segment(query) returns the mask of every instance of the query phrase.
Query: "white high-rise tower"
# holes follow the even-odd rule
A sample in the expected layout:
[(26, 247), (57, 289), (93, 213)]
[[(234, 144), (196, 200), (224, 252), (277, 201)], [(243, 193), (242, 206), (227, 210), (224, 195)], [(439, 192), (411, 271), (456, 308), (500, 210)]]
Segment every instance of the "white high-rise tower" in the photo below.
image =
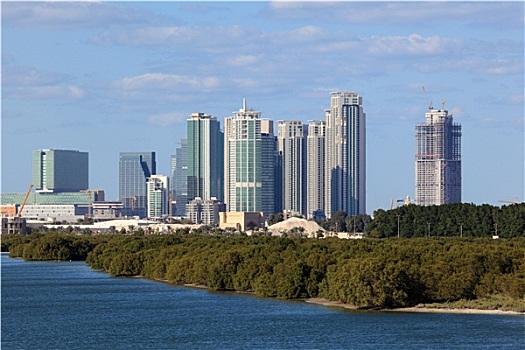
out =
[(337, 211), (343, 211), (350, 215), (364, 214), (366, 210), (366, 133), (365, 114), (363, 110), (362, 97), (356, 92), (333, 92), (331, 96), (330, 110), (327, 111), (325, 155), (326, 159), (325, 188), (326, 194), (325, 211), (328, 218)]
[(307, 219), (319, 219), (326, 215), (325, 212), (325, 137), (326, 121), (310, 121), (308, 125), (307, 146), (307, 192), (308, 196), (307, 203)]
[(277, 140), (279, 155), (281, 156), (282, 188), (282, 210), (290, 213), (306, 215), (306, 186), (307, 182), (306, 175), (306, 130), (301, 121), (278, 121), (278, 135)]

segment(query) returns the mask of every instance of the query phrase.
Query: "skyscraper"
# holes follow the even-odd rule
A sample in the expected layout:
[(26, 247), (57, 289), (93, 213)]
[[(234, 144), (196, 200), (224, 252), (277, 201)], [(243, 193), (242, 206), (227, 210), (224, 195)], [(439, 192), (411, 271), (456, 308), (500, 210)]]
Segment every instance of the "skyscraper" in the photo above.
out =
[(450, 203), (461, 203), (461, 125), (454, 123), (452, 115), (446, 110), (436, 110), (431, 108), (425, 113), (426, 123), (417, 124), (415, 128), (416, 143), (415, 166), (415, 203), (419, 205), (438, 205)]
[(307, 192), (308, 196), (307, 205), (307, 219), (319, 219), (325, 216), (325, 135), (326, 121), (310, 121), (308, 125), (307, 144)]
[(366, 210), (366, 187), (365, 183), (366, 159), (366, 135), (365, 114), (363, 110), (362, 97), (356, 92), (333, 92), (331, 96), (330, 110), (327, 111), (325, 149), (326, 165), (325, 184), (325, 211), (328, 218), (337, 211), (343, 211), (350, 215), (364, 214)]
[(220, 124), (216, 117), (201, 113), (193, 113), (187, 121), (187, 179), (188, 199), (191, 200), (198, 197), (204, 200), (209, 200), (214, 197), (222, 201), (224, 193), (224, 154), (223, 150), (224, 144), (224, 136), (220, 129)]
[(281, 158), (282, 210), (297, 214), (306, 215), (306, 187), (307, 183), (306, 174), (306, 135), (307, 131), (301, 121), (278, 121), (278, 130), (277, 145), (279, 154)]
[(175, 208), (173, 214), (177, 216), (183, 216), (185, 213), (186, 204), (189, 202), (187, 188), (187, 139), (182, 139), (180, 143), (180, 147), (176, 148), (176, 153), (172, 162), (172, 173), (173, 179), (171, 185), (174, 192)]
[(74, 150), (63, 150), (41, 149), (33, 151), (33, 183), (36, 192), (76, 192), (89, 189), (89, 166), (88, 153)]
[(146, 183), (148, 178), (156, 174), (156, 167), (155, 152), (121, 152), (119, 162), (119, 199), (123, 204), (123, 214), (143, 217), (147, 217), (147, 192)]
[(169, 214), (168, 206), (169, 204), (169, 184), (168, 177), (163, 175), (151, 175), (147, 180), (147, 217), (155, 219), (165, 217)]
[(242, 108), (231, 117), (225, 118), (224, 134), (225, 142), (225, 200), (228, 211), (261, 212), (268, 215), (274, 212), (274, 172), (276, 149), (276, 143), (273, 131), (273, 121), (266, 119), (261, 119), (261, 113), (247, 108), (245, 99)]

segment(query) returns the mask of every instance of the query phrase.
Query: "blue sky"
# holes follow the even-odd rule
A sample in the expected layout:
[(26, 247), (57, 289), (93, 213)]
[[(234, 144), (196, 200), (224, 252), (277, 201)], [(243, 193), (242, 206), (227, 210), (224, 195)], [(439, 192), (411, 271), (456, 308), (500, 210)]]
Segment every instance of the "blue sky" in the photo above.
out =
[(427, 105), (422, 86), (436, 109), (446, 99), (445, 107), (462, 126), (463, 202), (499, 204), (499, 200), (524, 200), (524, 2), (133, 2), (2, 2), (2, 192), (24, 192), (31, 182), (31, 151), (42, 148), (73, 149), (90, 152), (90, 187), (105, 189), (107, 199), (118, 199), (118, 154), (122, 151), (157, 151), (158, 173), (168, 174), (171, 156), (186, 131), (186, 120), (193, 111), (215, 115), (221, 122), (242, 106), (242, 99), (247, 98), (248, 106), (262, 112), (264, 118), (276, 120), (303, 120), (324, 119), (324, 110), (329, 107), (329, 93), (335, 91), (356, 91), (362, 95), (367, 119), (367, 211), (390, 207), (390, 200), (414, 195), (414, 126), (423, 121)]

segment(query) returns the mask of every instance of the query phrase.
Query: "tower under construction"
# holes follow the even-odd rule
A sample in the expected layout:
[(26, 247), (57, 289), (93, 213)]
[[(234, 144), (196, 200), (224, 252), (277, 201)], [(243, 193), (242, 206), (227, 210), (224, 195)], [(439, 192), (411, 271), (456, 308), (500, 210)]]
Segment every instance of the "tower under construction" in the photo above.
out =
[(453, 118), (443, 106), (441, 110), (433, 109), (429, 106), (429, 111), (425, 113), (426, 123), (417, 124), (415, 130), (416, 143), (415, 158), (415, 204), (427, 206), (461, 202), (461, 184), (462, 180), (461, 173), (461, 125), (453, 122)]

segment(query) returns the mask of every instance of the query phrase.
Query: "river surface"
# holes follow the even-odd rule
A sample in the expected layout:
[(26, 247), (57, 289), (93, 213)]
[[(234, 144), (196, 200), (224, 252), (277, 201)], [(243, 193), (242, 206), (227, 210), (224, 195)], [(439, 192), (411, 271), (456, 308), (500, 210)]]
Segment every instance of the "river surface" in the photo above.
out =
[(291, 302), (232, 293), (215, 293), (204, 290), (177, 286), (138, 278), (118, 278), (92, 270), (84, 262), (27, 262), (1, 254), (1, 349), (253, 349), (391, 349), (523, 349), (525, 344), (525, 317), (517, 315), (439, 314), (353, 311), (298, 302)]

